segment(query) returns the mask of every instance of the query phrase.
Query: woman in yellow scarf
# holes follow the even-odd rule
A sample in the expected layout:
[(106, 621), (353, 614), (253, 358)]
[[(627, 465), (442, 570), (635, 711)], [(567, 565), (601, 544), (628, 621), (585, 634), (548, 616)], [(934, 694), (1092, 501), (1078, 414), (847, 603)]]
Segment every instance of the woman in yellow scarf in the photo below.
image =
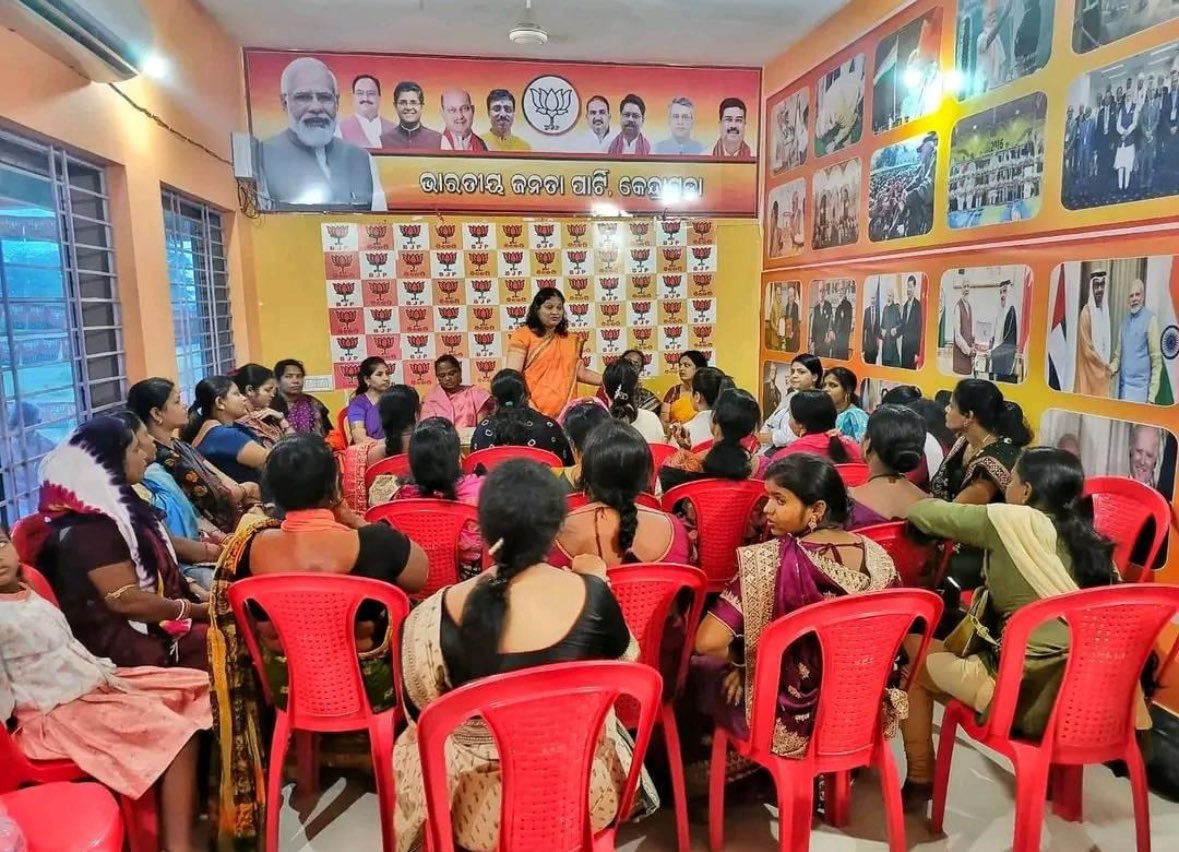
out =
[(708, 366), (708, 359), (698, 350), (687, 350), (681, 356), (678, 363), (678, 373), (681, 383), (670, 388), (664, 396), (661, 414), (665, 426), (686, 423), (697, 414), (692, 402), (692, 380), (698, 369)]

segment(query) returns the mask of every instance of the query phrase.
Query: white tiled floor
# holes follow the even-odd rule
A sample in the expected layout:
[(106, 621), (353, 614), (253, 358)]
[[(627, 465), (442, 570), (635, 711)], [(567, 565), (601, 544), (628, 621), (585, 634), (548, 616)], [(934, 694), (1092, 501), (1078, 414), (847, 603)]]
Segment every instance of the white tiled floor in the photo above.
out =
[[(931, 835), (923, 819), (909, 818), (906, 825), (907, 847), (925, 852), (996, 852), (1011, 849), (1013, 829), (1012, 777), (1004, 760), (976, 751), (964, 741), (956, 749), (944, 838)], [(281, 815), (281, 852), (363, 852), (381, 849), (375, 795), (356, 782), (338, 781), (326, 790), (307, 812), (300, 814), (286, 804)], [(1105, 767), (1089, 767), (1085, 775), (1084, 824), (1067, 823), (1050, 814), (1046, 820), (1041, 849), (1053, 852), (1131, 852), (1135, 849), (1132, 807), (1128, 782), (1114, 777)], [(861, 777), (854, 787), (850, 827), (840, 830), (815, 822), (811, 848), (816, 852), (864, 852), (888, 849), (878, 780), (871, 772)], [(741, 852), (777, 849), (777, 819), (770, 807), (747, 807), (729, 810), (726, 821), (726, 849)], [(619, 845), (620, 852), (670, 852), (675, 849), (674, 819), (666, 806), (653, 819), (622, 829)], [(1179, 849), (1179, 805), (1151, 796), (1152, 841), (1156, 852)], [(707, 828), (692, 825), (693, 850), (707, 850)], [(899, 738), (893, 742), (903, 772)]]

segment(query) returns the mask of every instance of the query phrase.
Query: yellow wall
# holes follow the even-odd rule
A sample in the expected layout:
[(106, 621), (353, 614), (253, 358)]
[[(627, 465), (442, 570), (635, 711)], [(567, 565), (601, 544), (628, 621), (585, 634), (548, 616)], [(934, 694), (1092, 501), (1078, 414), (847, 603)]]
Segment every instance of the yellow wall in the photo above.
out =
[[(321, 227), (324, 222), (356, 221), (367, 225), (387, 221), (392, 217), (356, 216), (281, 215), (265, 217), (250, 225), (258, 303), (258, 340), (255, 359), (269, 365), (286, 356), (304, 359), (309, 374), (331, 374), (331, 367)], [(758, 339), (758, 278), (760, 271), (760, 227), (756, 220), (715, 219), (718, 248), (716, 350), (719, 366), (734, 376), (738, 384), (756, 394)], [(650, 381), (651, 390), (661, 391), (675, 381), (669, 374)], [(334, 393), (328, 403), (334, 407), (343, 405), (344, 393)]]
[[(239, 360), (250, 355), (255, 312), (247, 236), (240, 227), (236, 186), (229, 167), (172, 134), (130, 106), (105, 84), (93, 83), (12, 32), (0, 28), (0, 65), (5, 83), (0, 89), (0, 125), (52, 141), (109, 164), (107, 173), (129, 380), (152, 374), (175, 376), (177, 367), (171, 317), (160, 189), (165, 184), (228, 211), (225, 220), (235, 339)], [(246, 128), (240, 49), (193, 0), (153, 0), (143, 3), (153, 22), (156, 50), (171, 61), (171, 73), (161, 83), (141, 77), (118, 85), (121, 90), (181, 132), (228, 159), (230, 132)]]

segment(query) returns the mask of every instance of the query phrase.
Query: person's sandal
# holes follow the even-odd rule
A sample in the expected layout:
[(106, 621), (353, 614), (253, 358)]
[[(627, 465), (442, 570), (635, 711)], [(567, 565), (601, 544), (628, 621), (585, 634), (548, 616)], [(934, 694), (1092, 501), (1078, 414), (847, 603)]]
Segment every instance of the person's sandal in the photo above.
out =
[(902, 786), (902, 804), (904, 812), (924, 815), (933, 795), (933, 782), (916, 782), (908, 779)]

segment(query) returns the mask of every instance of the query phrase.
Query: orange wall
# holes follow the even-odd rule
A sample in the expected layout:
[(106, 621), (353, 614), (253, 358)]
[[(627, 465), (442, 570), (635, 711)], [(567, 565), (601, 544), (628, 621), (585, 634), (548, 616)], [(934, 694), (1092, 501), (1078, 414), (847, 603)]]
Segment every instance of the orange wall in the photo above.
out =
[[(236, 188), (230, 167), (178, 138), (132, 108), (104, 84), (93, 83), (12, 32), (0, 28), (0, 64), (6, 84), (0, 88), (0, 123), (18, 132), (30, 133), (109, 163), (108, 179), (129, 380), (133, 381), (153, 374), (176, 375), (160, 190), (163, 183), (225, 210), (228, 260), (237, 355), (242, 362), (256, 348), (257, 310), (247, 228), (241, 227)], [(246, 127), (240, 49), (193, 0), (146, 0), (143, 4), (152, 19), (156, 50), (172, 62), (168, 80), (157, 82), (140, 77), (118, 85), (127, 95), (186, 135), (228, 159), (230, 132)]]

